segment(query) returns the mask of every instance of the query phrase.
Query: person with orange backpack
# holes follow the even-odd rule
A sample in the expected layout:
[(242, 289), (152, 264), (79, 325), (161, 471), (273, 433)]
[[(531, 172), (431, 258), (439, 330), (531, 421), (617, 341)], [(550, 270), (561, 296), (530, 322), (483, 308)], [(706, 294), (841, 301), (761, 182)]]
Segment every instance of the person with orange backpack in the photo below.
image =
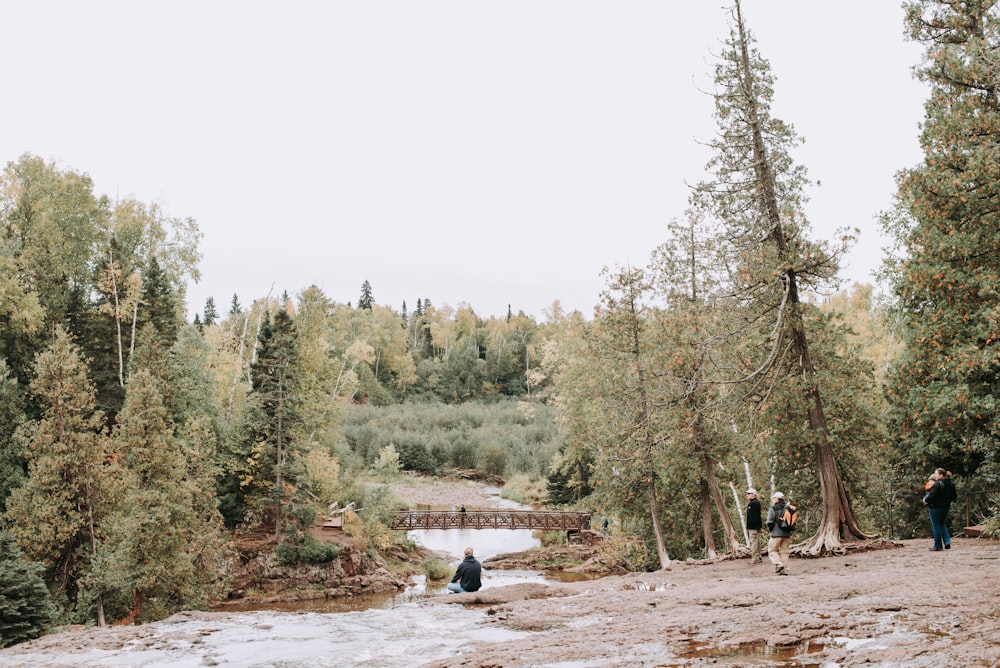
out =
[(789, 575), (788, 568), (790, 553), (790, 538), (797, 519), (797, 509), (790, 504), (786, 503), (783, 493), (779, 491), (773, 493), (771, 497), (772, 504), (767, 513), (766, 524), (770, 533), (770, 539), (768, 543), (768, 558), (775, 566), (775, 575)]

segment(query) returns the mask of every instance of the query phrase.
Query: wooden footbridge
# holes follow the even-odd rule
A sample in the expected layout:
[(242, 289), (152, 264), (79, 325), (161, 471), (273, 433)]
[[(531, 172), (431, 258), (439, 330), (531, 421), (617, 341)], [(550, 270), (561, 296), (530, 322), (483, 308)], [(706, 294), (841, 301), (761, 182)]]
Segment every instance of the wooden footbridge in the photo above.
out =
[(573, 533), (590, 530), (590, 514), (579, 512), (540, 511), (490, 509), (489, 510), (445, 511), (403, 510), (397, 511), (393, 529), (400, 530), (501, 529), (562, 530)]

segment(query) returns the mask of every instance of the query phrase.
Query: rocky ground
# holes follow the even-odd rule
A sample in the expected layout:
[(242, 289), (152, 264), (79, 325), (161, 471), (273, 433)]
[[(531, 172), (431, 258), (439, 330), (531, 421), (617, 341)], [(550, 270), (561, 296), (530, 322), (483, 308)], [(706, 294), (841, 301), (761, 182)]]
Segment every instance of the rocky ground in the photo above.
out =
[(746, 559), (705, 565), (676, 564), (666, 571), (608, 576), (598, 580), (549, 586), (525, 585), (441, 598), (438, 604), (482, 606), (485, 623), (531, 632), (528, 638), (478, 647), (459, 657), (431, 664), (435, 668), (513, 668), (555, 665), (599, 667), (625, 666), (754, 665), (787, 666), (1000, 666), (1000, 588), (1000, 544), (985, 539), (958, 539), (950, 551), (928, 552), (928, 540), (903, 541), (892, 547), (838, 557), (792, 560), (791, 576), (777, 576), (768, 563), (752, 566)]
[[(792, 560), (790, 576), (776, 576), (770, 564), (751, 565), (747, 559), (706, 564), (675, 563), (670, 569), (653, 573), (619, 573), (593, 580), (552, 585), (532, 583), (485, 589), (476, 593), (436, 597), (431, 605), (463, 605), (482, 613), (479, 623), (526, 633), (516, 640), (477, 645), (451, 658), (431, 664), (432, 668), (526, 668), (530, 667), (601, 668), (643, 666), (846, 666), (867, 665), (913, 667), (946, 666), (1000, 666), (1000, 542), (958, 537), (949, 551), (929, 552), (930, 540), (903, 541), (875, 550), (834, 557)], [(17, 665), (19, 652), (65, 652), (86, 646), (123, 647), (149, 641), (170, 626), (168, 621), (143, 626), (77, 630), (53, 635), (0, 651), (0, 665)], [(482, 485), (461, 483), (446, 490), (415, 481), (396, 493), (411, 503), (488, 507), (496, 501)], [(596, 548), (551, 548), (530, 554), (502, 555), (488, 562), (487, 567), (536, 567), (553, 559), (579, 570), (593, 569), (603, 550)], [(615, 563), (598, 564), (613, 571)]]

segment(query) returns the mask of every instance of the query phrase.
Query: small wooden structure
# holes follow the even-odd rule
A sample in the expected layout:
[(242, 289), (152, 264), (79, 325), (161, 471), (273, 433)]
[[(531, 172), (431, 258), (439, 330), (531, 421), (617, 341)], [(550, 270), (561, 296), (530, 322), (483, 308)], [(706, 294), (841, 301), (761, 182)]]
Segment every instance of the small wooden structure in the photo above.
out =
[(572, 539), (574, 535), (590, 529), (590, 514), (581, 512), (539, 511), (492, 509), (488, 510), (446, 511), (397, 510), (393, 529), (399, 530), (498, 529), (561, 530), (567, 531), (568, 538)]

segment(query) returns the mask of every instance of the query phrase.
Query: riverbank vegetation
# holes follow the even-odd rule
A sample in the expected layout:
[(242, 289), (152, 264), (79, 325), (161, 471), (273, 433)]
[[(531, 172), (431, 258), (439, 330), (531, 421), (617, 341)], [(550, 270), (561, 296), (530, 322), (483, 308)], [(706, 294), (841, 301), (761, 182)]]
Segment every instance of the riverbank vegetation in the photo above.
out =
[[(935, 91), (921, 138), (928, 158), (900, 175), (898, 203), (883, 219), (898, 246), (885, 265), (890, 293), (880, 300), (867, 284), (836, 290), (837, 263), (853, 236), (814, 241), (808, 237), (806, 172), (795, 160), (798, 136), (770, 109), (776, 81), (736, 8), (716, 72), (718, 133), (702, 183), (647, 265), (606, 270), (606, 288), (592, 315), (565, 312), (555, 302), (541, 320), (519, 311), (484, 318), (469, 305), (436, 305), (424, 294), (397, 306), (377, 305), (375, 287), (364, 280), (356, 304), (334, 302), (317, 286), (220, 305), (210, 298), (190, 321), (185, 317), (185, 285), (198, 277), (200, 233), (194, 220), (168, 217), (158, 206), (96, 194), (87, 175), (27, 154), (8, 164), (0, 180), (0, 507), (10, 557), (44, 581), (50, 600), (33, 608), (30, 632), (41, 632), (48, 622), (104, 623), (153, 620), (223, 595), (232, 534), (249, 529), (266, 536), (283, 563), (321, 563), (337, 555), (308, 537), (316, 518), (350, 507), (347, 531), (372, 555), (389, 549), (402, 538), (389, 528), (400, 502), (387, 486), (405, 472), (435, 477), (466, 470), (501, 481), (515, 500), (583, 510), (611, 519), (614, 533), (635, 538), (629, 561), (644, 570), (667, 567), (677, 558), (738, 556), (744, 552), (743, 490), (782, 491), (800, 505), (802, 553), (833, 554), (872, 536), (909, 537), (923, 529), (920, 484), (937, 465), (952, 469), (962, 491), (994, 490), (1000, 481), (996, 419), (998, 242), (996, 145), (982, 140), (1000, 115), (977, 66), (998, 40), (994, 9), (914, 1), (907, 19), (914, 39), (927, 42), (931, 65), (920, 71)], [(988, 495), (975, 496), (971, 519), (997, 515)], [(948, 41), (935, 38), (945, 22), (954, 27)], [(37, 586), (14, 594), (37, 598)], [(921, 18), (936, 7), (941, 21)]]

